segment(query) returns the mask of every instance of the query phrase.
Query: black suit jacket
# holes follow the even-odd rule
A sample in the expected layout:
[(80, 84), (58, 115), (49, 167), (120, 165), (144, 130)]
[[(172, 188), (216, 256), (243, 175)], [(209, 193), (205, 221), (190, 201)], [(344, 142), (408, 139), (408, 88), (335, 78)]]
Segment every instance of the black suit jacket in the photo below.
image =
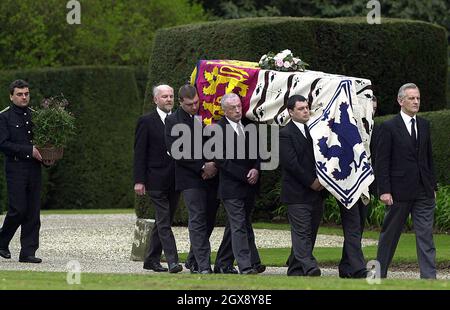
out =
[(202, 168), (205, 163), (203, 157), (199, 159), (195, 159), (194, 154), (194, 143), (200, 143), (203, 149), (203, 136), (197, 137), (199, 141), (195, 141), (194, 132), (194, 117), (192, 117), (180, 107), (177, 110), (166, 118), (165, 138), (166, 146), (170, 154), (171, 152), (172, 144), (180, 137), (171, 135), (172, 128), (177, 124), (186, 124), (190, 129), (190, 136), (187, 141), (189, 141), (191, 150), (189, 158), (175, 159), (175, 182), (177, 190), (182, 190), (194, 188), (204, 188), (207, 186), (201, 176), (202, 172)]
[[(374, 173), (375, 175), (376, 167), (376, 160), (375, 162), (376, 156), (376, 148), (379, 136), (380, 126), (379, 124), (374, 124), (371, 135), (370, 148), (371, 158), (371, 162)], [(376, 178), (369, 186), (369, 192), (376, 197), (378, 197), (377, 182)]]
[(144, 183), (147, 190), (173, 190), (175, 187), (175, 161), (168, 155), (165, 142), (165, 135), (164, 124), (156, 110), (153, 113), (142, 116), (138, 120), (135, 132), (134, 157), (134, 183)]
[[(249, 155), (249, 149), (250, 137), (246, 132), (245, 146), (246, 154), (245, 159), (237, 159), (236, 155), (237, 151), (238, 136), (231, 126), (226, 117), (222, 117), (216, 125), (222, 127), (223, 137), (223, 159), (216, 159), (216, 165), (220, 168), (219, 179), (219, 185), (218, 196), (222, 199), (244, 199), (249, 196), (256, 194), (259, 187), (259, 181), (262, 174), (259, 174), (258, 182), (254, 185), (249, 184), (247, 181), (247, 175), (252, 168), (257, 169), (260, 173), (260, 163), (261, 161), (258, 153), (256, 159), (251, 159)], [(226, 141), (227, 139), (227, 126), (231, 127), (228, 133), (232, 132), (234, 141), (234, 157), (230, 159), (226, 159), (227, 147)], [(244, 127), (251, 122), (243, 118), (241, 122)], [(256, 140), (256, 146), (259, 141)]]
[(420, 187), (421, 181), (428, 197), (434, 198), (434, 192), (437, 188), (433, 164), (429, 122), (422, 118), (416, 117), (417, 121), (418, 139), (418, 151), (416, 152), (407, 129), (400, 114), (381, 124), (376, 153), (376, 177), (378, 185), (379, 194), (391, 193), (394, 201), (406, 201), (415, 199)]
[(310, 203), (321, 197), (321, 193), (311, 189), (310, 186), (317, 177), (316, 172), (314, 155), (312, 143), (307, 140), (297, 126), (291, 120), (285, 127), (281, 129), (279, 133), (280, 153), (280, 161), (282, 168), (282, 177), (281, 202), (286, 204), (305, 203)]

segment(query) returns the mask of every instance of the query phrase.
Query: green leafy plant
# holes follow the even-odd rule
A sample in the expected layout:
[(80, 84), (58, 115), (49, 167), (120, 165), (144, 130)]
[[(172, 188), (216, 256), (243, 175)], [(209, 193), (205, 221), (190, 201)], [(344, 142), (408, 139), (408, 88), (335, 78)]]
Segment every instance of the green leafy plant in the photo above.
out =
[(62, 93), (61, 95), (43, 99), (41, 104), (41, 108), (37, 109), (33, 114), (34, 132), (34, 144), (40, 147), (47, 147), (51, 146), (58, 147), (66, 147), (68, 143), (75, 135), (75, 117), (65, 109), (69, 103)]
[(444, 186), (439, 186), (439, 189), (436, 194), (436, 199), (435, 220), (435, 226), (438, 230), (445, 231), (450, 230), (450, 185), (446, 185)]

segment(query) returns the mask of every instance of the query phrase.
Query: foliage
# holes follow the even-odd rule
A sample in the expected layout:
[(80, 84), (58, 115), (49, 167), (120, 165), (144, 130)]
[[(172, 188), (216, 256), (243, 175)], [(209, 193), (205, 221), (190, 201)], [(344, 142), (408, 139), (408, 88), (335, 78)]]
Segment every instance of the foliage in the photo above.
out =
[[(366, 18), (326, 19), (298, 18), (279, 18), (263, 18), (228, 20), (162, 29), (157, 31), (154, 47), (150, 55), (148, 93), (153, 85), (164, 81), (176, 87), (185, 84), (199, 59), (233, 59), (257, 62), (268, 50), (278, 50), (289, 49), (296, 55), (301, 55), (317, 71), (366, 78), (372, 81), (374, 91), (378, 98), (380, 115), (395, 113), (399, 110), (395, 100), (400, 86), (407, 82), (414, 82), (421, 87), (421, 94), (424, 101), (423, 110), (437, 110), (446, 106), (447, 46), (445, 28), (421, 22), (385, 19), (381, 25), (368, 25)], [(145, 109), (150, 108), (151, 96), (147, 96)]]
[(276, 54), (272, 52), (267, 53), (262, 56), (259, 62), (259, 68), (267, 70), (272, 70), (288, 72), (295, 71), (304, 71), (306, 66), (308, 66), (308, 64), (304, 62), (299, 58), (294, 56), (290, 50), (285, 50)]
[[(134, 69), (123, 67), (72, 67), (55, 69), (38, 69), (15, 71), (1, 71), (0, 79), (0, 109), (10, 104), (8, 86), (12, 80), (20, 78), (30, 82), (31, 105), (36, 106), (45, 98), (62, 92), (70, 103), (70, 110), (76, 118), (77, 125), (75, 138), (67, 146), (63, 160), (53, 167), (44, 170), (42, 205), (44, 209), (67, 209), (84, 208), (89, 209), (132, 208), (134, 200), (132, 170), (134, 131), (137, 119), (142, 111), (136, 82)], [(0, 205), (6, 205), (5, 196), (1, 195)], [(4, 173), (0, 173), (0, 183), (4, 183)]]
[(444, 231), (450, 231), (450, 185), (446, 185), (444, 186), (439, 186), (436, 198), (435, 221), (435, 225), (439, 230)]
[(81, 1), (81, 25), (71, 25), (66, 22), (66, 16), (70, 10), (66, 8), (67, 1), (55, 0), (36, 1), (32, 0), (1, 0), (0, 5), (0, 67), (4, 69), (31, 68), (49, 66), (54, 67), (74, 65), (88, 65), (97, 64), (110, 65), (114, 64), (125, 65), (147, 65), (149, 52), (153, 42), (153, 36), (156, 29), (165, 27), (198, 22), (207, 18), (201, 6), (197, 4), (189, 4), (189, 0), (151, 0)]
[[(199, 0), (205, 9), (215, 15), (225, 19), (234, 18), (268, 16), (294, 16), (325, 17), (329, 18), (338, 17), (366, 16), (372, 8), (367, 8), (367, 1), (353, 0), (298, 0), (294, 1), (290, 0), (231, 0), (219, 1)], [(422, 1), (424, 0), (383, 0), (381, 3), (381, 12), (382, 18), (399, 18), (419, 20), (438, 24), (446, 28), (450, 35), (450, 6), (448, 1), (444, 0)]]
[(71, 141), (75, 134), (75, 119), (73, 115), (65, 109), (69, 103), (62, 93), (61, 95), (44, 99), (41, 104), (42, 108), (37, 110), (33, 114), (33, 122), (34, 126), (33, 135), (34, 144), (41, 147), (51, 146), (60, 147), (66, 147), (69, 141)]
[(330, 195), (325, 199), (324, 203), (325, 207), (324, 208), (323, 219), (323, 223), (334, 224), (340, 224), (341, 222), (341, 218), (339, 205), (337, 203), (336, 199), (331, 195)]

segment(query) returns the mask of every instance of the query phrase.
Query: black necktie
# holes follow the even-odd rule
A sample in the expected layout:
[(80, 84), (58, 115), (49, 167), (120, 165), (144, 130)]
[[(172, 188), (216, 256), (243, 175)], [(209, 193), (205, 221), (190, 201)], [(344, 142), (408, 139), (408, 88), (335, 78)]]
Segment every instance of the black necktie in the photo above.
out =
[(309, 143), (312, 143), (312, 138), (309, 132), (308, 126), (305, 124), (304, 123), (304, 128), (306, 137)]
[(411, 137), (414, 148), (417, 148), (417, 140), (415, 126), (415, 120), (413, 117), (411, 120)]

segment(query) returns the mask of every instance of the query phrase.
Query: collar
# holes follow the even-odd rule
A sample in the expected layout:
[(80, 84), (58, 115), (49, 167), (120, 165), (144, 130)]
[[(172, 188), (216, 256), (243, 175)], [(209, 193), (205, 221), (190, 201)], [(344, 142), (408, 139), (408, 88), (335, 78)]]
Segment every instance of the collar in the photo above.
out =
[(235, 122), (231, 120), (227, 117), (225, 115), (225, 117), (228, 122), (237, 133), (237, 125), (240, 124), (242, 129), (245, 127), (242, 124), (241, 120), (237, 121), (239, 122)]
[(18, 106), (13, 103), (11, 105), (11, 109), (15, 112), (22, 115), (29, 115), (27, 114), (31, 113), (28, 107), (27, 105), (27, 107), (23, 107), (23, 108)]
[(417, 122), (416, 115), (415, 115), (412, 117), (408, 115), (401, 110), (400, 112), (401, 118), (402, 116), (403, 121), (408, 128), (411, 124), (411, 119), (414, 119), (416, 124), (417, 124)]
[(171, 112), (167, 113), (163, 111), (158, 107), (157, 106), (156, 110), (163, 123), (165, 122), (165, 118), (169, 115), (171, 114)]
[(305, 138), (306, 138), (306, 134), (305, 129), (306, 124), (305, 124), (295, 121), (292, 118), (292, 121), (299, 129), (302, 133)]

